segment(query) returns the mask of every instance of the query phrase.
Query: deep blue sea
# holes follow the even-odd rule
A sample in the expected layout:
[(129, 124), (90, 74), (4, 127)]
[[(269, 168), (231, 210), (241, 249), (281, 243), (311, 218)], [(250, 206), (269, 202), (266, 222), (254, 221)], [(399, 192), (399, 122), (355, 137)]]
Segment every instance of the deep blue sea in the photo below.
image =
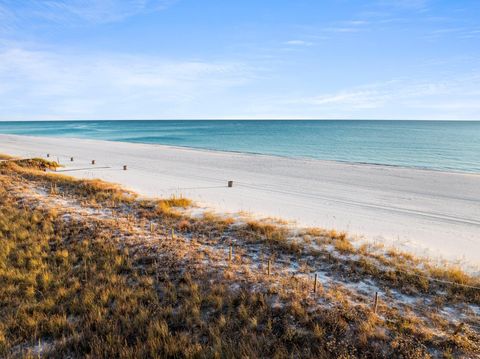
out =
[(321, 120), (315, 121), (293, 120), (288, 121), (238, 120), (215, 121), (211, 120), (133, 121), (60, 121), (38, 122), (0, 122), (0, 133), (40, 136), (73, 137), (117, 141), (162, 144), (206, 149), (243, 152), (306, 158), (434, 169), (439, 170), (480, 173), (480, 122), (438, 121), (357, 121)]

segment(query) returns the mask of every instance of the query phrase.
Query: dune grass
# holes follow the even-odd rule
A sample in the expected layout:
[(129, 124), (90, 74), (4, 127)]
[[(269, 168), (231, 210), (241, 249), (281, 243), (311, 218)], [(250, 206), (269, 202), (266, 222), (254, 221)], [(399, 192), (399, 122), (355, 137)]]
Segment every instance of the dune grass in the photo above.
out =
[[(434, 308), (446, 300), (449, 306), (464, 303), (480, 303), (478, 292), (462, 287), (453, 287), (427, 281), (415, 274), (472, 285), (480, 284), (478, 279), (455, 268), (440, 268), (409, 255), (391, 250), (383, 254), (365, 247), (355, 248), (344, 233), (319, 229), (305, 230), (302, 241), (281, 224), (250, 220), (244, 223), (210, 213), (192, 219), (183, 210), (192, 204), (186, 199), (142, 200), (117, 186), (98, 181), (83, 181), (43, 171), (54, 164), (34, 161), (25, 163), (11, 162), (0, 163), (0, 331), (0, 357), (180, 358), (213, 357), (271, 358), (310, 357), (314, 358), (385, 357), (421, 358), (430, 357), (473, 357), (480, 354), (480, 334), (468, 324), (458, 330)], [(304, 282), (291, 276), (275, 277), (257, 273), (252, 280), (238, 276), (239, 264), (233, 263), (216, 270), (214, 252), (206, 251), (214, 259), (207, 265), (202, 264), (205, 258), (193, 244), (225, 245), (225, 241), (232, 238), (265, 253), (317, 263), (330, 271), (332, 280), (338, 277), (345, 281), (373, 280), (386, 291), (396, 289), (409, 293), (425, 293), (435, 304), (424, 309), (413, 306), (403, 310), (382, 303), (381, 316), (374, 314), (370, 306), (338, 284), (319, 288), (314, 301)], [(60, 206), (47, 206), (44, 199), (32, 199), (27, 192), (32, 186), (36, 189), (56, 189), (45, 198), (71, 199), (90, 207), (115, 213), (115, 220), (94, 216), (72, 215)], [(154, 235), (147, 241), (140, 239), (151, 233), (146, 223), (154, 223)], [(175, 229), (175, 239), (164, 235), (168, 230)], [(316, 243), (314, 251), (306, 243)]]
[[(205, 273), (180, 274), (183, 268), (179, 259), (164, 259), (169, 269), (160, 269), (156, 265), (142, 261), (140, 257), (129, 254), (129, 248), (111, 237), (113, 228), (92, 227), (88, 222), (71, 222), (66, 225), (55, 211), (24, 210), (3, 190), (0, 194), (0, 236), (2, 243), (0, 250), (0, 297), (2, 321), (0, 325), (0, 355), (25, 357), (41, 355), (52, 357), (80, 357), (89, 356), (94, 358), (133, 357), (286, 357), (292, 354), (310, 357), (354, 353), (357, 345), (349, 340), (339, 343), (336, 338), (345, 337), (346, 322), (342, 319), (343, 327), (338, 327), (337, 322), (343, 315), (355, 322), (363, 322), (362, 315), (354, 318), (352, 314), (342, 311), (333, 315), (327, 312), (310, 315), (293, 307), (275, 311), (268, 307), (269, 297), (260, 293), (232, 292), (224, 282), (211, 285)], [(313, 327), (322, 322), (322, 329)]]

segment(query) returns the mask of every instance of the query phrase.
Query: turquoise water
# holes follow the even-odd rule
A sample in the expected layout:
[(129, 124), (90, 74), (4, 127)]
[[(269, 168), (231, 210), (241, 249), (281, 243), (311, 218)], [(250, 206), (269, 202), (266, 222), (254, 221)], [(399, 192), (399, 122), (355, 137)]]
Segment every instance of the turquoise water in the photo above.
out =
[(246, 121), (235, 120), (219, 121), (176, 121), (62, 121), (40, 122), (0, 122), (0, 133), (41, 136), (75, 137), (116, 141), (161, 144), (217, 150), (246, 152), (295, 157), (304, 157), (340, 161), (426, 168), (430, 169), (480, 173), (480, 122), (434, 121), (335, 121), (331, 120), (305, 121), (262, 121), (258, 120)]

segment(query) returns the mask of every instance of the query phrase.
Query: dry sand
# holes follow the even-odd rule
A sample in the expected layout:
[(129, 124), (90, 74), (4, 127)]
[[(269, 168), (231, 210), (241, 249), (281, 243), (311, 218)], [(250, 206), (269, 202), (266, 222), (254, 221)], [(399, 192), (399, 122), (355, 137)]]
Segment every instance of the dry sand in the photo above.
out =
[[(461, 261), (463, 265), (480, 265), (480, 175), (453, 173), (374, 165), (352, 164), (306, 159), (294, 159), (269, 156), (199, 150), (166, 146), (77, 139), (0, 135), (0, 153), (29, 157), (45, 157), (48, 152), (53, 160), (59, 159), (65, 173), (80, 178), (99, 178), (120, 184), (145, 196), (162, 197), (181, 194), (219, 212), (247, 211), (256, 216), (272, 216), (294, 221), (300, 226), (317, 226), (347, 231), (352, 235), (372, 241), (379, 241), (434, 258), (445, 258), (452, 261)], [(234, 180), (233, 188), (227, 188), (227, 180)], [(91, 159), (96, 159), (96, 165), (91, 165)], [(123, 165), (129, 166), (127, 171), (122, 170)]]

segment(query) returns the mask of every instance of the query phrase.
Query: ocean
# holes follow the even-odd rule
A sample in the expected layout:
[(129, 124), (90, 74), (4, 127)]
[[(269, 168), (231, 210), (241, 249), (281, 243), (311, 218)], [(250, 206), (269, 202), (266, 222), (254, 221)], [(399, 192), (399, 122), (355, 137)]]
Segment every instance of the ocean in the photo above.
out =
[(175, 120), (167, 121), (126, 120), (122, 121), (62, 121), (0, 122), (0, 133), (24, 135), (84, 138), (104, 140), (181, 146), (204, 149), (253, 153), (292, 157), (410, 167), (447, 171), (480, 173), (480, 122), (454, 121), (411, 121), (335, 120), (290, 120), (286, 121), (254, 120), (227, 120), (223, 121), (205, 120)]

